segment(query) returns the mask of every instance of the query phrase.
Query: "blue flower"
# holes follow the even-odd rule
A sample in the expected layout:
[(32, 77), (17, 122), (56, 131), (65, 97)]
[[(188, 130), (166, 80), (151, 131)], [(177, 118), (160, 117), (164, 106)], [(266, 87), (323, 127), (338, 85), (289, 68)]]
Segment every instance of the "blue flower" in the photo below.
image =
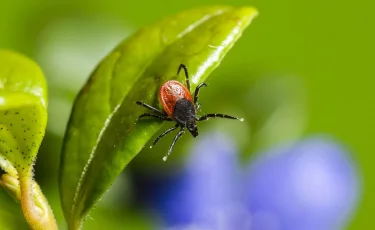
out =
[(300, 142), (292, 146), (274, 149), (264, 153), (260, 153), (245, 167), (241, 167), (239, 163), (238, 152), (232, 142), (225, 135), (217, 133), (201, 138), (192, 151), (181, 173), (162, 185), (162, 192), (157, 192), (152, 201), (153, 206), (160, 215), (164, 223), (162, 229), (185, 230), (309, 230), (326, 230), (339, 229), (346, 223), (357, 202), (359, 190), (358, 177), (352, 162), (344, 149), (336, 143), (325, 138), (311, 138)]

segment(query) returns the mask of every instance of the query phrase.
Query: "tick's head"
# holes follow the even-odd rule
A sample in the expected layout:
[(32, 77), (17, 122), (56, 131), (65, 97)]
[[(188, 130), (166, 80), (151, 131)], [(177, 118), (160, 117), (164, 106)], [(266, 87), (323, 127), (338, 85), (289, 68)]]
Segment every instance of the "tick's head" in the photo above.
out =
[(195, 120), (190, 120), (192, 121), (187, 122), (186, 127), (192, 135), (193, 137), (197, 137), (198, 135), (198, 130), (197, 126), (195, 122)]

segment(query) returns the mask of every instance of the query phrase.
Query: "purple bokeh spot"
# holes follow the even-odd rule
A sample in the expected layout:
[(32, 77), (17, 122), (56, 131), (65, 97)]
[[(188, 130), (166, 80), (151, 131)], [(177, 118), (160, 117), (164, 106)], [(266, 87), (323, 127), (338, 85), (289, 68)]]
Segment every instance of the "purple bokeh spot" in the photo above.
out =
[(231, 140), (224, 135), (215, 133), (209, 136), (203, 136), (193, 149), (180, 173), (175, 175), (172, 180), (166, 180), (159, 184), (159, 190), (151, 203), (161, 217), (165, 225), (160, 229), (177, 230), (326, 230), (341, 229), (347, 222), (357, 203), (359, 194), (359, 186), (357, 173), (352, 161), (345, 150), (335, 142), (324, 137), (306, 139), (294, 145), (275, 148), (264, 153), (257, 154), (250, 164), (244, 167), (240, 167), (238, 153)]
[(279, 151), (261, 154), (259, 158), (252, 163), (247, 174), (246, 183), (247, 203), (253, 216), (253, 229), (261, 229), (265, 221), (255, 219), (258, 213), (267, 213), (268, 216), (272, 216), (277, 224), (277, 230), (309, 230), (317, 229), (324, 230), (341, 229), (353, 210), (357, 201), (358, 193), (358, 181), (356, 171), (351, 160), (344, 149), (328, 139), (316, 138), (303, 141), (294, 146)]
[[(223, 135), (215, 134), (211, 136), (203, 137), (199, 143), (195, 146), (185, 166), (184, 172), (181, 176), (180, 181), (173, 185), (169, 185), (168, 190), (163, 199), (162, 213), (167, 226), (185, 226), (194, 224), (194, 228), (211, 230), (216, 229), (231, 229), (235, 226), (239, 226), (235, 229), (245, 229), (240, 225), (249, 225), (250, 218), (247, 214), (247, 210), (245, 206), (241, 195), (243, 188), (240, 183), (241, 175), (238, 166), (236, 151), (232, 143)], [(248, 221), (242, 221), (248, 218)]]

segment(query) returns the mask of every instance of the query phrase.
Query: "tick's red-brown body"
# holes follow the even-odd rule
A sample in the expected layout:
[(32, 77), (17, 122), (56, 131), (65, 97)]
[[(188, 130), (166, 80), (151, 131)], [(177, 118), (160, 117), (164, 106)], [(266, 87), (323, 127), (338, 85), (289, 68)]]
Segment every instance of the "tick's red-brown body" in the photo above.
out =
[(192, 98), (190, 91), (190, 84), (188, 75), (188, 71), (185, 65), (181, 64), (177, 72), (177, 76), (182, 68), (184, 70), (186, 79), (186, 87), (181, 83), (175, 80), (166, 81), (160, 88), (159, 93), (159, 99), (163, 107), (164, 111), (160, 111), (160, 110), (138, 100), (136, 103), (157, 113), (158, 114), (145, 113), (139, 116), (139, 118), (146, 117), (153, 117), (168, 121), (175, 121), (176, 125), (159, 135), (150, 147), (154, 145), (164, 136), (170, 132), (180, 127), (180, 132), (175, 137), (169, 149), (167, 154), (162, 160), (166, 160), (179, 137), (185, 132), (185, 128), (191, 133), (193, 137), (198, 137), (198, 129), (195, 121), (202, 121), (217, 117), (232, 119), (243, 120), (232, 116), (221, 114), (207, 114), (200, 117), (197, 117), (196, 113), (199, 108), (199, 104), (197, 102), (200, 88), (207, 85), (204, 83), (200, 83), (196, 88), (194, 94), (194, 101)]
[(165, 112), (167, 113), (169, 117), (173, 119), (173, 116), (176, 104), (180, 99), (185, 99), (191, 102), (192, 102), (192, 98), (190, 93), (188, 89), (181, 83), (177, 81), (173, 80), (165, 82), (160, 88), (159, 93), (159, 99), (163, 107)]

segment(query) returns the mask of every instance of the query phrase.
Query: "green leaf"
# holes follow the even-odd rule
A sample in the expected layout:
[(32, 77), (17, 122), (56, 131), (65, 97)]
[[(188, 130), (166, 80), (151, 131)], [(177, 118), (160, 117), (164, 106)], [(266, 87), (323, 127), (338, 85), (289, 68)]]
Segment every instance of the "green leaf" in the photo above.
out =
[(31, 176), (32, 172), (32, 167), (45, 132), (47, 121), (47, 109), (46, 111), (47, 102), (46, 85), (43, 73), (37, 64), (29, 59), (19, 54), (5, 50), (0, 50), (0, 166), (9, 174), (13, 176)]
[(20, 201), (25, 218), (32, 229), (58, 229), (52, 211), (38, 185), (33, 179), (33, 166), (42, 140), (44, 136), (47, 122), (47, 99), (46, 84), (43, 73), (37, 64), (29, 59), (19, 54), (5, 50), (0, 50), (0, 167), (7, 172), (0, 177), (0, 184), (16, 201)]
[(162, 122), (152, 120), (142, 121), (135, 124), (136, 118), (145, 111), (134, 103), (136, 101), (144, 101), (160, 108), (157, 95), (158, 89), (165, 81), (173, 79), (184, 81), (184, 75), (176, 76), (177, 67), (182, 63), (186, 65), (190, 72), (190, 79), (192, 88), (204, 80), (217, 66), (257, 13), (254, 8), (244, 7), (239, 8), (223, 7), (205, 7), (186, 11), (165, 19), (141, 30), (126, 40), (112, 51), (98, 66), (76, 99), (65, 137), (61, 159), (59, 184), (62, 204), (65, 216), (71, 229), (80, 228), (84, 218), (124, 168), (161, 126)]

